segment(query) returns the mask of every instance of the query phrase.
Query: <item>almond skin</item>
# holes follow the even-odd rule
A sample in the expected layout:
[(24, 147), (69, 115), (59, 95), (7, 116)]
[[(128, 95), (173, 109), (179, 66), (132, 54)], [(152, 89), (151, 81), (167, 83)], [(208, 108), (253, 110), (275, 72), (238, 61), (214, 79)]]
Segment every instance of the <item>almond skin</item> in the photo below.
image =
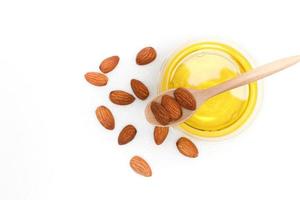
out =
[(120, 133), (118, 139), (118, 143), (119, 145), (123, 145), (128, 143), (133, 140), (137, 132), (136, 128), (132, 125), (128, 125), (124, 127)]
[(101, 73), (93, 72), (89, 72), (85, 74), (85, 79), (91, 84), (97, 86), (102, 86), (106, 85), (108, 81), (108, 77), (105, 75)]
[(144, 48), (138, 52), (137, 56), (136, 57), (136, 63), (139, 65), (145, 65), (151, 63), (154, 59), (155, 61), (156, 56), (156, 52), (154, 48), (152, 47), (146, 47)]
[(183, 88), (178, 88), (174, 91), (174, 95), (177, 102), (184, 108), (190, 110), (195, 110), (196, 108), (196, 101), (194, 97), (187, 89)]
[(140, 81), (136, 79), (132, 79), (131, 82), (131, 87), (134, 93), (139, 99), (144, 100), (149, 96), (149, 91), (147, 87)]
[(113, 116), (111, 112), (107, 107), (103, 106), (99, 106), (96, 110), (96, 114), (97, 118), (102, 125), (107, 129), (109, 130), (113, 130), (115, 126), (115, 121)]
[(198, 155), (198, 150), (196, 146), (193, 142), (188, 139), (184, 137), (181, 137), (176, 143), (177, 148), (179, 151), (179, 152), (188, 157), (192, 158), (196, 158)]
[(106, 73), (110, 72), (116, 67), (119, 62), (119, 57), (117, 56), (112, 56), (110, 57), (109, 57), (103, 60), (100, 65), (99, 68), (102, 71), (100, 72)]
[(169, 127), (160, 127), (156, 126), (154, 129), (154, 140), (157, 145), (159, 145), (163, 143), (167, 136), (169, 131)]
[(112, 103), (113, 102), (114, 104), (121, 105), (127, 105), (133, 103), (135, 101), (135, 97), (132, 95), (124, 91), (120, 90), (117, 90), (110, 92), (109, 97)]
[(182, 110), (180, 104), (172, 97), (168, 95), (163, 95), (161, 102), (161, 104), (168, 112), (172, 120), (176, 121), (177, 120), (182, 117)]
[(142, 158), (139, 156), (135, 156), (131, 158), (130, 163), (131, 168), (137, 173), (143, 176), (148, 177), (152, 176), (152, 172), (151, 168), (147, 162)]
[(151, 110), (156, 120), (162, 125), (167, 125), (171, 120), (171, 119), (167, 110), (160, 104), (156, 102), (152, 102), (151, 105)]

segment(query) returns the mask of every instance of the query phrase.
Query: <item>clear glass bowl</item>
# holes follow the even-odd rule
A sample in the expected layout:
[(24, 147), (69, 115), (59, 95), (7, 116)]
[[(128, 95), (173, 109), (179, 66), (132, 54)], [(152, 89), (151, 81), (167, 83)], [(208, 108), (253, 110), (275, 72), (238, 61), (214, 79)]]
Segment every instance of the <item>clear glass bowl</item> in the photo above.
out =
[[(245, 57), (240, 52), (228, 45), (216, 42), (200, 42), (188, 46), (180, 50), (170, 57), (163, 67), (159, 89), (160, 92), (173, 88), (181, 87), (199, 89), (204, 89), (221, 83), (251, 69), (251, 65)], [(255, 109), (257, 103), (258, 93), (257, 83), (251, 83), (251, 84), (234, 89), (218, 95), (212, 98), (203, 104), (190, 119), (189, 119), (177, 127), (187, 133), (207, 139), (225, 137), (235, 132), (246, 124)]]

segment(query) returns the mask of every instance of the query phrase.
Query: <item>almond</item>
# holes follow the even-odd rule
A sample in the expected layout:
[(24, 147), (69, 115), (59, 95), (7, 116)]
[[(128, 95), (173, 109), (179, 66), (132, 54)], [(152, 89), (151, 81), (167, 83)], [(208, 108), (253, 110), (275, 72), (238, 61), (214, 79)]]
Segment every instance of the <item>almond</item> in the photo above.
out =
[(117, 90), (110, 92), (109, 97), (112, 102), (118, 105), (126, 105), (130, 104), (134, 102), (135, 98), (134, 96), (124, 91), (120, 90)]
[(113, 116), (111, 112), (107, 107), (103, 106), (99, 106), (96, 110), (96, 115), (99, 121), (106, 129), (113, 130), (115, 126), (115, 121)]
[(116, 67), (119, 62), (119, 57), (117, 56), (112, 56), (110, 57), (109, 57), (103, 60), (100, 65), (99, 67), (100, 69), (103, 73), (107, 73), (111, 71)]
[(147, 87), (140, 81), (135, 79), (132, 79), (131, 82), (131, 87), (134, 93), (139, 99), (144, 100), (149, 96), (149, 91)]
[(156, 120), (162, 125), (167, 125), (171, 120), (171, 119), (167, 110), (160, 104), (156, 102), (152, 102), (151, 105), (151, 110)]
[(120, 133), (118, 139), (118, 143), (119, 145), (123, 145), (128, 143), (133, 140), (137, 132), (136, 128), (132, 125), (128, 125), (124, 127)]
[(144, 48), (138, 52), (138, 53), (136, 57), (136, 63), (139, 65), (145, 65), (152, 62), (154, 59), (155, 61), (156, 56), (156, 52), (154, 48), (150, 47), (146, 47)]
[(102, 86), (106, 85), (108, 81), (108, 77), (105, 75), (101, 73), (93, 72), (89, 72), (85, 74), (85, 79), (91, 84), (97, 86)]
[(183, 88), (178, 88), (174, 91), (174, 95), (176, 100), (180, 105), (186, 109), (191, 110), (195, 110), (196, 108), (196, 101), (193, 95), (187, 89)]
[(137, 173), (143, 176), (148, 177), (152, 176), (152, 172), (151, 168), (147, 162), (142, 158), (139, 156), (135, 156), (131, 158), (130, 163), (131, 168)]
[(184, 137), (182, 137), (176, 142), (177, 148), (179, 151), (179, 152), (188, 157), (194, 158), (198, 156), (198, 150), (194, 143), (188, 139)]
[(182, 115), (182, 110), (180, 104), (172, 97), (168, 95), (163, 95), (161, 102), (162, 106), (167, 110), (172, 120), (178, 120)]
[(160, 127), (156, 126), (154, 129), (154, 140), (157, 145), (159, 145), (163, 143), (167, 136), (169, 131), (169, 128), (167, 127)]

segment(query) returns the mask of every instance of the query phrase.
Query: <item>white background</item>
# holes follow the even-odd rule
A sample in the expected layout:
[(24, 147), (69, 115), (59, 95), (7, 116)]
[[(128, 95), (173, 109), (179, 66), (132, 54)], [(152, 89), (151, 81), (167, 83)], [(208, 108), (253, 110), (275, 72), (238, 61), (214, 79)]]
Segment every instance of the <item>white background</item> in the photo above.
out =
[[(26, 1), (0, 0), (0, 200), (10, 200), (123, 199), (197, 199), (210, 200), (231, 199), (299, 199), (300, 171), (300, 136), (299, 129), (300, 97), (299, 93), (300, 77), (300, 65), (294, 67), (265, 80), (263, 101), (259, 112), (252, 124), (237, 137), (217, 142), (210, 142), (192, 139), (199, 146), (200, 154), (197, 159), (188, 159), (179, 154), (175, 146), (176, 139), (184, 134), (172, 131), (163, 145), (157, 147), (152, 140), (152, 128), (144, 119), (143, 110), (146, 102), (138, 100), (132, 106), (124, 107), (112, 106), (107, 97), (111, 89), (122, 89), (130, 91), (129, 82), (130, 78), (139, 78), (149, 86), (153, 98), (159, 80), (158, 76), (162, 63), (174, 49), (187, 43), (203, 39), (216, 39), (235, 44), (248, 53), (257, 65), (271, 61), (275, 59), (300, 53), (300, 30), (299, 26), (300, 10), (296, 0), (274, 1), (217, 1), (213, 0), (205, 1), (100, 1), (54, 0), (50, 1), (30, 0)], [(82, 78), (87, 71), (98, 71), (98, 65), (103, 58), (116, 54), (122, 57), (117, 68), (109, 74), (109, 83), (107, 87), (99, 88), (90, 85)], [(102, 104), (109, 106), (115, 115), (117, 124), (114, 131), (107, 131), (99, 124), (94, 114), (95, 108)], [(141, 155), (152, 165), (153, 177), (147, 178), (136, 175), (129, 167), (129, 159), (136, 154)], [(152, 64), (142, 67), (135, 65), (135, 54), (141, 47), (152, 45), (158, 50), (158, 58)], [(126, 146), (117, 146), (117, 134), (126, 123), (132, 123), (137, 126), (138, 132), (136, 139)]]

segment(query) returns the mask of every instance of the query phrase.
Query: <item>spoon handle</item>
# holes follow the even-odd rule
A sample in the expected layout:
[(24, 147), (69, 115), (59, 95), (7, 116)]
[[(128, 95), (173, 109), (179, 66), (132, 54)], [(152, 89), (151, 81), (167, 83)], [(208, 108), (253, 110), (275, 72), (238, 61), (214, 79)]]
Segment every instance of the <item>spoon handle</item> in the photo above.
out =
[(300, 55), (296, 56), (294, 56), (285, 58), (263, 65), (248, 72), (242, 74), (237, 77), (224, 82), (220, 84), (207, 89), (203, 92), (207, 95), (207, 99), (214, 96), (225, 91), (233, 89), (250, 83), (264, 78), (275, 73), (287, 68), (299, 62), (300, 60)]

